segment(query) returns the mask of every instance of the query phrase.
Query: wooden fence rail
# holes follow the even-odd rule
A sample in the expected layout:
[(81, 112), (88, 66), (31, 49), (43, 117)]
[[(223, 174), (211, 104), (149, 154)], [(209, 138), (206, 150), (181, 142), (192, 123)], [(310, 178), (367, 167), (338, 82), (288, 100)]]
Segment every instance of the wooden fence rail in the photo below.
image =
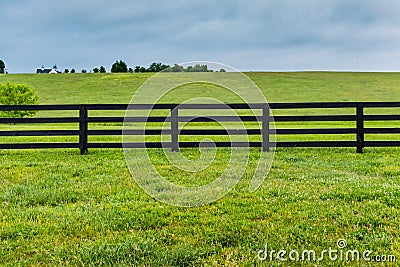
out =
[[(198, 147), (201, 142), (179, 142), (179, 135), (261, 135), (261, 142), (202, 142), (203, 146), (232, 147), (262, 147), (263, 151), (269, 151), (270, 147), (356, 147), (358, 153), (362, 153), (364, 147), (378, 147), (400, 146), (400, 141), (393, 140), (379, 141), (365, 141), (365, 134), (400, 134), (400, 128), (364, 128), (365, 121), (400, 121), (400, 115), (364, 115), (365, 109), (384, 108), (400, 108), (400, 102), (348, 102), (342, 103), (326, 102), (324, 103), (286, 103), (226, 104), (139, 104), (135, 105), (119, 104), (48, 105), (26, 105), (0, 106), (0, 111), (20, 111), (24, 110), (51, 111), (76, 111), (80, 113), (77, 117), (25, 118), (0, 118), (0, 124), (69, 124), (74, 123), (80, 126), (78, 130), (26, 130), (0, 131), (0, 137), (11, 136), (29, 136), (33, 137), (56, 136), (79, 136), (79, 142), (0, 143), (0, 149), (28, 149), (51, 148), (78, 148), (83, 155), (91, 148), (120, 148), (124, 147), (139, 148), (155, 148), (168, 147), (177, 152), (180, 147)], [(122, 123), (124, 122), (169, 122), (172, 127), (168, 130), (155, 129), (135, 130), (90, 130), (87, 126), (91, 123)], [(118, 143), (114, 142), (88, 142), (88, 136), (120, 136), (124, 133), (130, 135), (171, 135), (171, 142)], [(257, 122), (262, 125), (258, 129), (228, 129), (179, 129), (179, 122)], [(271, 129), (271, 122), (355, 122), (356, 128), (345, 128)], [(356, 141), (306, 141), (274, 142), (270, 141), (271, 134), (278, 135), (345, 135), (352, 134), (356, 135)], [(271, 116), (271, 110), (306, 109), (342, 109), (344, 108), (355, 109), (355, 115), (317, 115)], [(221, 110), (227, 108), (237, 110), (260, 110), (260, 116), (179, 116), (179, 110)], [(128, 117), (96, 116), (89, 116), (89, 111), (123, 111), (128, 110), (170, 110), (170, 116)]]

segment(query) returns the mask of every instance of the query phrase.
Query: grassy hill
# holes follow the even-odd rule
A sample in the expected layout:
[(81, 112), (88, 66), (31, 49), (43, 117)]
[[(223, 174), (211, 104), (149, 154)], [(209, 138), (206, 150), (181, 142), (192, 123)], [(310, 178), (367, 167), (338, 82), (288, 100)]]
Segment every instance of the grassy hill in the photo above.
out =
[[(260, 73), (252, 72), (246, 74), (256, 83), (270, 102), (296, 102), (329, 101), (400, 101), (400, 73), (352, 73), (324, 72)], [(42, 104), (99, 103), (129, 103), (133, 94), (141, 84), (153, 74), (65, 74), (53, 75), (19, 74), (0, 75), (0, 83), (8, 82), (24, 83), (35, 88)]]

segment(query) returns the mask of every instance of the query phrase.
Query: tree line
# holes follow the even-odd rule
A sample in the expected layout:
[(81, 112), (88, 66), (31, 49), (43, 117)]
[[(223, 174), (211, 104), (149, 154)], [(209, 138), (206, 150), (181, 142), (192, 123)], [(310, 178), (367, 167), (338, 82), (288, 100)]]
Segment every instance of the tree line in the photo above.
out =
[[(158, 62), (154, 62), (150, 64), (147, 68), (143, 66), (128, 67), (127, 63), (122, 60), (118, 60), (112, 64), (110, 71), (112, 73), (135, 73), (158, 72), (164, 71), (167, 72), (214, 72), (214, 70), (210, 70), (206, 64), (197, 64), (193, 66), (187, 66), (186, 68), (180, 65), (176, 64), (172, 66)], [(106, 73), (107, 71), (104, 66), (99, 66), (101, 67), (96, 67), (92, 69), (92, 73)], [(6, 67), (4, 61), (0, 59), (0, 73), (5, 73)], [(76, 73), (76, 71), (73, 67), (70, 71), (67, 67), (65, 70), (64, 68), (64, 73)], [(87, 69), (82, 69), (80, 73), (87, 73)], [(219, 72), (225, 72), (225, 69), (220, 69)], [(55, 65), (53, 68), (57, 68)]]
[[(111, 68), (111, 73), (135, 73), (158, 72), (162, 72), (160, 71), (169, 72), (212, 72), (215, 70), (210, 70), (206, 64), (197, 64), (193, 66), (184, 67), (180, 65), (176, 64), (172, 66), (158, 62), (154, 62), (150, 64), (148, 68), (139, 65), (132, 68), (127, 65), (125, 61), (119, 60), (114, 63)], [(102, 72), (101, 70), (103, 67), (103, 72), (105, 72), (104, 66), (99, 68), (92, 69), (94, 73)], [(219, 72), (225, 72), (225, 69), (220, 69)]]

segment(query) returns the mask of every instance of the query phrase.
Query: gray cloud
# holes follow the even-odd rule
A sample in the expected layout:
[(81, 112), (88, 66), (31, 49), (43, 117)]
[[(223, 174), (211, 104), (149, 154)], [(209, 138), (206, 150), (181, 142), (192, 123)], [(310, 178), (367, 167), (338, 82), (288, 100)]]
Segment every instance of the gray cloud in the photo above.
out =
[(31, 72), (42, 65), (50, 66), (56, 64), (63, 68), (89, 69), (103, 64), (108, 68), (116, 59), (124, 59), (131, 65), (146, 65), (156, 60), (171, 64), (195, 60), (218, 61), (243, 70), (399, 70), (400, 48), (399, 15), (400, 5), (399, 1), (345, 0), (298, 0), (208, 1), (133, 1), (129, 0), (115, 1), (106, 0), (66, 1), (32, 0), (18, 1), (2, 0), (0, 14), (3, 19), (0, 47), (0, 58), (6, 61), (9, 72)]

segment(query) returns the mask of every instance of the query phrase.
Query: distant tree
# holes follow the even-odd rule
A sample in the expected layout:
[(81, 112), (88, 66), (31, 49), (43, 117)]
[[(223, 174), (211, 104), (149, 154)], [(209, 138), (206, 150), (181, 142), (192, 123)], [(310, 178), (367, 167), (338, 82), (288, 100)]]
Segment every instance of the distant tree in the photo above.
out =
[[(146, 68), (142, 66), (135, 66), (134, 70), (132, 70), (136, 73), (154, 72), (160, 72), (164, 70), (168, 71), (172, 71), (170, 66), (159, 62), (152, 62), (148, 68)], [(180, 71), (184, 70), (182, 66), (182, 70), (180, 68), (179, 71)]]
[(142, 66), (135, 66), (134, 71), (136, 73), (143, 73), (148, 72), (148, 69)]
[(64, 73), (69, 73), (69, 69), (66, 68), (64, 71)]
[(73, 67), (71, 70), (71, 73), (76, 73), (76, 71)]
[(226, 72), (226, 70), (222, 68), (218, 71), (221, 72)]
[(161, 65), (161, 63), (160, 63), (155, 62), (151, 63), (149, 67), (147, 69), (148, 72), (158, 72)]
[(159, 72), (164, 70), (170, 67), (169, 65), (166, 65), (159, 62), (153, 62), (153, 64), (152, 62), (147, 70), (147, 72)]
[(208, 72), (208, 67), (209, 66), (205, 65), (196, 64), (193, 68), (193, 72)]
[(174, 66), (169, 68), (168, 70), (172, 71), (173, 72), (183, 72), (185, 71), (184, 67), (177, 64), (174, 64)]
[(131, 68), (129, 68), (128, 71), (129, 73), (133, 73), (135, 71)]
[(171, 65), (166, 64), (162, 64), (160, 68), (160, 71), (163, 71), (171, 67), (169, 66)]
[(5, 73), (5, 68), (6, 68), (5, 64), (3, 60), (0, 60), (0, 73), (3, 74)]
[(185, 68), (179, 65), (175, 64), (173, 67), (168, 70), (168, 71), (177, 72), (185, 71), (186, 72), (213, 72), (213, 70), (209, 70), (207, 65), (196, 64), (195, 66), (189, 66)]
[[(171, 72), (212, 72), (215, 70), (209, 70), (207, 65), (196, 64), (195, 66), (189, 66), (186, 68), (175, 63), (172, 67), (168, 65), (160, 63), (161, 62), (154, 62), (150, 64), (150, 65), (147, 69), (143, 67), (139, 66), (135, 66), (134, 71), (134, 72), (138, 73), (143, 72), (158, 72), (162, 71)], [(225, 72), (225, 70), (221, 68), (221, 72)]]
[(97, 67), (93, 69), (93, 73), (99, 73), (99, 67), (98, 69)]
[(87, 70), (86, 69), (82, 69), (81, 73), (87, 73)]
[(121, 60), (119, 61), (117, 61), (112, 65), (111, 70), (112, 73), (124, 73), (128, 72), (128, 68), (126, 63)]
[[(6, 84), (0, 84), (0, 105), (33, 105), (38, 104), (38, 96), (35, 95), (35, 89), (31, 88), (24, 84), (16, 84), (8, 83)], [(0, 116), (7, 117), (21, 118), (27, 116), (31, 116), (35, 115), (37, 111), (24, 111), (18, 110), (16, 111), (4, 111), (0, 112)]]
[(106, 73), (106, 70), (104, 66), (101, 66), (99, 70), (100, 73)]

